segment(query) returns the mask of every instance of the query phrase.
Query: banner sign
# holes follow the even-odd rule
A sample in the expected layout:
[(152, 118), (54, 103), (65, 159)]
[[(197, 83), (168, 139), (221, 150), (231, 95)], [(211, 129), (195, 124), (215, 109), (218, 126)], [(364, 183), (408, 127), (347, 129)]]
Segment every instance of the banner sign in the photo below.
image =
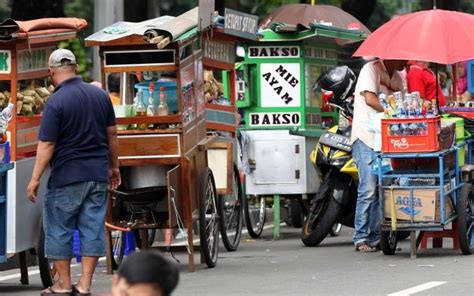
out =
[(300, 58), (300, 50), (299, 46), (249, 46), (248, 49), (247, 56), (250, 58)]
[(224, 30), (225, 34), (237, 36), (252, 40), (257, 40), (256, 34), (258, 29), (258, 16), (253, 15), (244, 13), (230, 9), (225, 8), (225, 15)]
[(300, 63), (273, 63), (269, 64), (260, 64), (261, 107), (300, 107), (301, 103), (300, 68)]
[(223, 62), (228, 63), (234, 64), (236, 59), (235, 56), (235, 47), (233, 43), (228, 43), (219, 41), (219, 42), (212, 41), (205, 39), (203, 41), (203, 53), (204, 57), (214, 60)]
[(249, 126), (254, 127), (285, 126), (301, 126), (301, 117), (300, 113), (296, 112), (271, 112), (269, 113), (249, 113)]

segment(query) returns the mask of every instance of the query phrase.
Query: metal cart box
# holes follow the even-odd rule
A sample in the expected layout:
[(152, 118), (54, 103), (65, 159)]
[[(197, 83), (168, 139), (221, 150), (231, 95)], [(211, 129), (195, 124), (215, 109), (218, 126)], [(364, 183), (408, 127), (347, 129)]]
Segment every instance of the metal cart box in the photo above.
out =
[(319, 187), (320, 181), (314, 168), (308, 156), (313, 147), (315, 146), (317, 139), (290, 135), (287, 130), (264, 131), (253, 130), (246, 132), (250, 139), (248, 155), (249, 161), (251, 168), (251, 173), (247, 175), (246, 182), (246, 193), (257, 195), (288, 194), (296, 194), (315, 193)]

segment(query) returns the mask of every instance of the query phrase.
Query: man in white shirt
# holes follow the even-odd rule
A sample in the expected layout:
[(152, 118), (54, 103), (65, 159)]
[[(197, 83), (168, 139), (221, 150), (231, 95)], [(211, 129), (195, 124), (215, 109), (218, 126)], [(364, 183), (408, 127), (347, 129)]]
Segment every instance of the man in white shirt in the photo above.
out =
[(368, 121), (371, 115), (375, 113), (384, 111), (378, 98), (378, 93), (382, 92), (387, 95), (397, 91), (403, 91), (403, 80), (397, 71), (402, 71), (407, 62), (403, 60), (377, 60), (367, 63), (361, 70), (357, 82), (355, 90), (354, 109), (354, 113), (351, 138), (353, 145), (352, 155), (358, 168), (359, 178), (358, 194), (355, 217), (355, 232), (353, 238), (357, 251), (364, 252), (371, 252), (376, 251), (376, 247), (379, 243), (380, 211), (379, 207), (380, 203), (376, 193), (376, 187), (377, 181), (376, 176), (371, 175), (371, 163), (374, 158), (374, 133), (368, 130)]

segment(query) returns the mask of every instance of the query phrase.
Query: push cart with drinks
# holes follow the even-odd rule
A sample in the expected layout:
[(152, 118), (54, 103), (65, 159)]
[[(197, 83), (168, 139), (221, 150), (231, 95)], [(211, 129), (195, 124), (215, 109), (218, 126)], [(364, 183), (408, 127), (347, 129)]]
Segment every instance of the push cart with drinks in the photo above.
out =
[(45, 285), (51, 282), (50, 266), (48, 261), (44, 256), (43, 244), (41, 240), (42, 226), (41, 220), (44, 195), (48, 177), (48, 171), (43, 175), (39, 189), (36, 203), (29, 202), (27, 198), (27, 186), (31, 176), (36, 157), (37, 141), (42, 109), (53, 89), (49, 78), (48, 65), (49, 54), (57, 47), (58, 42), (66, 41), (75, 38), (78, 32), (87, 26), (87, 22), (83, 19), (71, 18), (48, 18), (28, 21), (15, 21), (10, 19), (0, 24), (0, 108), (3, 113), (7, 112), (9, 122), (7, 126), (1, 125), (1, 133), (3, 141), (8, 140), (0, 145), (1, 162), (9, 162), (5, 156), (9, 154), (12, 163), (2, 165), (2, 193), (0, 199), (0, 215), (2, 219), (1, 233), (0, 256), (2, 263), (13, 260), (13, 256), (18, 255), (20, 266), (22, 284), (29, 284), (27, 267), (29, 263), (28, 252), (37, 253), (41, 277)]
[[(460, 248), (463, 254), (470, 254), (473, 250), (473, 197), (472, 176), (464, 181), (462, 175), (462, 169), (464, 153), (459, 152), (465, 149), (466, 141), (454, 141), (454, 125), (443, 126), (440, 115), (432, 118), (388, 119), (382, 119), (382, 153), (378, 154), (377, 163), (378, 179), (382, 218), (380, 243), (383, 254), (392, 255), (396, 252), (397, 240), (396, 231), (411, 231), (411, 257), (415, 259), (417, 249), (426, 234), (433, 232), (447, 231), (454, 240), (453, 245)], [(395, 126), (400, 127), (405, 121), (422, 126), (428, 130), (422, 134), (394, 134)], [(390, 160), (393, 170), (385, 170), (384, 161)], [(417, 239), (415, 231), (420, 231)]]
[[(105, 85), (111, 75), (120, 76), (121, 90), (121, 105), (115, 106), (118, 126), (119, 158), (123, 183), (111, 196), (109, 214), (107, 220), (108, 230), (128, 231), (132, 230), (139, 234), (139, 247), (149, 247), (148, 234), (150, 229), (176, 229), (179, 233), (181, 246), (187, 251), (189, 271), (194, 271), (194, 235), (199, 232), (201, 260), (211, 267), (216, 266), (219, 240), (218, 225), (217, 193), (213, 173), (209, 167), (207, 151), (217, 137), (206, 135), (206, 125), (203, 77), (202, 46), (197, 28), (197, 9), (193, 9), (176, 18), (165, 16), (138, 23), (119, 22), (86, 38), (86, 46), (99, 46), (102, 80)], [(112, 271), (112, 250), (108, 247), (107, 268)], [(109, 247), (118, 239), (109, 235), (107, 240)], [(139, 112), (145, 105), (146, 110), (143, 115)], [(156, 112), (150, 111), (150, 107), (155, 107)]]

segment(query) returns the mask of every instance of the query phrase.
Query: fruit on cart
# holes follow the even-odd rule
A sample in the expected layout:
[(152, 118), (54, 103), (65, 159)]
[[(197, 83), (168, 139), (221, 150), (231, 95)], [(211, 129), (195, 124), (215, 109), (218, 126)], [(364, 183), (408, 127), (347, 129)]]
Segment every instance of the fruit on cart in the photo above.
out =
[[(54, 88), (51, 84), (50, 86), (46, 87), (36, 87), (31, 86), (27, 88), (21, 90), (17, 92), (17, 114), (26, 115), (28, 116), (41, 113), (44, 108), (44, 106)], [(10, 95), (8, 92), (8, 96), (4, 93), (8, 105), (10, 99)], [(2, 96), (0, 96), (0, 107), (2, 103)]]

